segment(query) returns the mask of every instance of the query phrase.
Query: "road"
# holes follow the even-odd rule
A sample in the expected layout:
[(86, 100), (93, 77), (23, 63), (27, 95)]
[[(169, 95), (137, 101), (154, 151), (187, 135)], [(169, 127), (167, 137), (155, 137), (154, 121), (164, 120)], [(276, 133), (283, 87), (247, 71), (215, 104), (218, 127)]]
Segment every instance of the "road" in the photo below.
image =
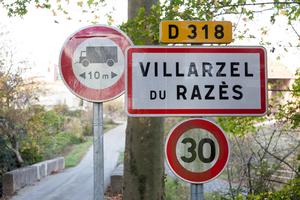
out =
[[(29, 186), (19, 191), (16, 196), (13, 197), (12, 200), (93, 200), (93, 148), (91, 147), (88, 152), (80, 163), (80, 164), (73, 168), (68, 169), (60, 173), (53, 175), (49, 176), (37, 183), (32, 186)], [(110, 174), (117, 164), (119, 153), (123, 151), (125, 146), (125, 131), (126, 125), (121, 125), (116, 128), (111, 130), (104, 135), (104, 174), (105, 186), (109, 185), (110, 179)]]

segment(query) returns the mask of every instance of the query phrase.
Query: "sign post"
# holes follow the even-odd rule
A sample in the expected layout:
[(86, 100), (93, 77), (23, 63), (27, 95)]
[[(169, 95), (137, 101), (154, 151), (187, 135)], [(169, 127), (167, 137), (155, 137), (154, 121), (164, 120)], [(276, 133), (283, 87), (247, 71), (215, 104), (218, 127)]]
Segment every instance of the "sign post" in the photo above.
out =
[(103, 200), (104, 196), (104, 157), (103, 128), (103, 103), (93, 103), (93, 148), (94, 156), (93, 154), (94, 164), (94, 200)]
[(191, 184), (191, 200), (204, 200), (204, 185), (202, 184)]
[(125, 49), (132, 45), (131, 41), (124, 33), (117, 29), (112, 27), (100, 25), (96, 25), (83, 28), (70, 36), (66, 41), (62, 48), (60, 56), (60, 70), (61, 76), (65, 84), (70, 90), (74, 94), (80, 98), (88, 101), (93, 102), (93, 133), (94, 137), (93, 141), (94, 149), (94, 200), (104, 200), (104, 156), (103, 133), (103, 102), (111, 100), (119, 96), (124, 93), (125, 87), (124, 81), (125, 79)]

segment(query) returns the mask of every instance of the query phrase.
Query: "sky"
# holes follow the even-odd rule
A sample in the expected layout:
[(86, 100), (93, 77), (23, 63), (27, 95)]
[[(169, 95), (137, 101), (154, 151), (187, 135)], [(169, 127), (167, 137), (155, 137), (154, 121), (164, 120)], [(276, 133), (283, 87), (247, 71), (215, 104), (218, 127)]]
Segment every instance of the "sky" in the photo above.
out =
[[(69, 16), (72, 16), (72, 20), (69, 20), (66, 15), (59, 13), (54, 13), (46, 9), (38, 9), (33, 6), (29, 8), (29, 12), (23, 17), (8, 17), (5, 10), (0, 5), (0, 34), (0, 43), (3, 44), (3, 40), (11, 48), (14, 53), (14, 58), (16, 62), (25, 60), (27, 62), (31, 69), (22, 74), (24, 78), (38, 77), (38, 80), (44, 81), (51, 84), (44, 85), (47, 95), (42, 95), (39, 99), (39, 103), (48, 106), (54, 105), (60, 103), (64, 103), (77, 110), (80, 100), (74, 95), (64, 86), (62, 81), (55, 81), (55, 75), (54, 71), (58, 72), (59, 55), (62, 47), (68, 37), (79, 29), (92, 24), (89, 21), (95, 14), (86, 13), (82, 14), (81, 9), (73, 3), (78, 1), (70, 1), (72, 5), (65, 5), (69, 12)], [(108, 20), (106, 16), (107, 13), (112, 13), (113, 19), (114, 20), (113, 25), (116, 26), (127, 20), (127, 1), (110, 0), (109, 0), (109, 4), (103, 7), (98, 11), (97, 15), (101, 16), (98, 20), (97, 18), (98, 23), (106, 25)], [(8, 34), (1, 36), (1, 32), (8, 32)]]
[[(82, 11), (75, 5), (66, 7), (70, 11), (69, 15), (74, 16), (72, 20), (68, 20), (66, 15), (59, 14), (55, 17), (52, 12), (46, 9), (38, 9), (30, 6), (28, 14), (23, 17), (16, 17), (8, 18), (4, 9), (0, 7), (0, 27), (4, 25), (5, 29), (9, 30), (9, 39), (11, 40), (11, 44), (17, 49), (17, 56), (20, 60), (24, 59), (33, 65), (31, 75), (47, 75), (47, 69), (49, 65), (58, 64), (59, 56), (62, 47), (68, 36), (69, 36), (84, 26), (92, 25), (85, 19), (92, 18), (88, 14), (84, 15), (78, 14)], [(123, 1), (109, 0), (109, 4), (100, 10), (99, 15), (105, 15), (105, 13), (113, 12), (114, 26), (116, 26), (127, 20), (127, 1)], [(99, 24), (107, 24), (107, 17), (103, 16), (98, 19)], [(79, 22), (80, 18), (83, 21)]]
[[(85, 20), (92, 17), (88, 14), (78, 14), (82, 11), (75, 5), (68, 5), (69, 16), (72, 16), (72, 20), (68, 20), (66, 16), (62, 14), (58, 14), (58, 16), (54, 16), (52, 12), (46, 9), (38, 9), (34, 7), (29, 7), (29, 13), (22, 18), (18, 17), (8, 18), (3, 8), (0, 8), (0, 25), (3, 25), (10, 32), (9, 36), (15, 49), (17, 49), (17, 54), (20, 59), (28, 60), (33, 65), (31, 74), (43, 75), (47, 76), (47, 66), (55, 64), (57, 65), (61, 48), (67, 37), (79, 29), (91, 24)], [(280, 62), (288, 66), (293, 73), (299, 67), (300, 57), (298, 55), (300, 49), (295, 47), (300, 42), (296, 34), (292, 31), (291, 27), (286, 25), (288, 21), (283, 17), (279, 17), (275, 25), (270, 25), (269, 19), (265, 14), (257, 16), (254, 22), (243, 21), (243, 19), (238, 19), (237, 16), (228, 19), (235, 23), (239, 20), (239, 27), (245, 26), (249, 27), (249, 32), (259, 38), (260, 34), (258, 31), (258, 24), (266, 26), (269, 31), (268, 35), (264, 36), (266, 40), (283, 45), (275, 48), (275, 53), (268, 52), (268, 58), (274, 60), (279, 56), (281, 57)], [(127, 20), (127, 1), (123, 0), (108, 0), (107, 6), (104, 7), (97, 12), (100, 17), (98, 20), (99, 24), (107, 24), (107, 20), (106, 13), (111, 13), (114, 20), (113, 25), (116, 26)], [(235, 45), (259, 45), (258, 40), (253, 39), (236, 42)], [(300, 33), (300, 25), (295, 26)], [(284, 47), (289, 51), (285, 52)], [(79, 22), (80, 18), (83, 21)], [(288, 44), (291, 43), (293, 47)]]

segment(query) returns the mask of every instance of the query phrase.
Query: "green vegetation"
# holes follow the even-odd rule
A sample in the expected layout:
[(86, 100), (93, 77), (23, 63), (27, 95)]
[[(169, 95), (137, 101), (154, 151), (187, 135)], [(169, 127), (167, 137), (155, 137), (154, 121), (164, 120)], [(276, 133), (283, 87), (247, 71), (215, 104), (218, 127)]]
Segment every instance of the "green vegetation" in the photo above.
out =
[(82, 158), (88, 150), (89, 148), (92, 144), (93, 139), (90, 136), (86, 141), (80, 144), (74, 146), (70, 152), (65, 156), (65, 166), (66, 168), (70, 167), (74, 167), (75, 166), (80, 162)]
[[(86, 137), (85, 141), (81, 143), (71, 146), (71, 150), (64, 154), (65, 156), (65, 167), (73, 167), (77, 165), (81, 160), (82, 158), (86, 153), (93, 142), (93, 138), (91, 137)], [(111, 120), (105, 119), (104, 122), (104, 132), (106, 132), (116, 127), (118, 125)]]
[[(226, 177), (230, 186), (230, 190), (228, 194), (212, 194), (217, 199), (242, 199), (247, 198), (243, 190), (247, 188), (248, 197), (253, 196), (259, 198), (260, 195), (272, 193), (281, 192), (282, 185), (287, 185), (281, 182), (279, 187), (273, 177), (281, 169), (288, 170), (296, 174), (300, 174), (295, 171), (299, 165), (296, 161), (296, 155), (300, 153), (299, 148), (299, 140), (295, 139), (299, 136), (299, 117), (300, 101), (299, 88), (300, 72), (298, 72), (295, 83), (292, 87), (286, 86), (287, 90), (291, 89), (293, 98), (284, 99), (281, 91), (272, 92), (269, 99), (269, 111), (267, 117), (220, 117), (215, 119), (228, 135), (231, 141), (232, 150), (231, 153), (231, 162), (226, 173)], [(159, 44), (159, 24), (161, 20), (223, 20), (223, 17), (238, 14), (240, 21), (248, 22), (254, 19), (255, 13), (253, 7), (271, 10), (269, 14), (271, 23), (275, 23), (277, 15), (285, 16), (290, 23), (295, 19), (299, 20), (299, 16), (300, 10), (299, 3), (291, 2), (286, 3), (275, 1), (271, 1), (266, 4), (255, 1), (237, 1), (237, 4), (232, 1), (220, 1), (216, 2), (206, 1), (187, 1), (177, 0), (175, 1), (169, 1), (153, 6), (148, 13), (144, 7), (140, 9), (135, 18), (129, 20), (120, 27), (124, 32), (126, 32), (136, 45), (150, 44)], [(237, 21), (234, 39), (237, 40), (255, 38), (245, 24), (245, 30), (240, 30)], [(277, 45), (264, 41), (263, 36), (268, 34), (266, 28), (262, 27), (257, 27), (258, 37), (261, 37), (260, 44), (268, 48), (273, 47)], [(167, 118), (165, 121), (165, 133), (168, 133), (175, 124), (184, 118)], [(174, 184), (167, 186), (168, 182), (166, 182), (166, 194), (169, 187), (173, 188)], [(270, 123), (262, 124), (267, 121), (277, 120), (275, 124)], [(237, 183), (239, 187), (232, 187), (233, 183)], [(177, 195), (170, 197), (176, 199)], [(286, 191), (291, 194), (291, 189)], [(135, 159), (133, 162), (140, 162)], [(300, 35), (295, 31), (298, 36)]]
[[(14, 169), (32, 164), (61, 155), (70, 146), (84, 142), (84, 128), (92, 125), (89, 117), (89, 111), (81, 110), (71, 110), (65, 105), (58, 105), (49, 110), (42, 106), (36, 104), (40, 90), (38, 84), (24, 81), (19, 72), (14, 70), (7, 70), (5, 57), (1, 57), (1, 50), (0, 53), (0, 60), (3, 65), (0, 65), (0, 149), (0, 181), (2, 178), (3, 174)], [(0, 191), (0, 197), (2, 192)]]
[(118, 164), (117, 165), (125, 163), (124, 162), (124, 155), (125, 157), (124, 152), (120, 152), (119, 156), (118, 157)]
[(300, 178), (295, 178), (286, 185), (281, 190), (274, 192), (267, 192), (256, 195), (251, 195), (249, 196), (249, 200), (296, 200), (300, 199)]
[(104, 128), (103, 126), (104, 132), (106, 132), (111, 129), (115, 128), (118, 124), (117, 124), (111, 119), (104, 119)]
[[(47, 111), (44, 107), (37, 105), (29, 105), (28, 107), (23, 109), (22, 112), (26, 113), (16, 128), (15, 124), (3, 123), (7, 119), (12, 120), (18, 115), (10, 115), (13, 113), (18, 112), (13, 110), (2, 115), (2, 124), (0, 121), (0, 127), (1, 131), (0, 138), (0, 181), (3, 174), (16, 168), (32, 164), (59, 156), (65, 156), (65, 163), (66, 167), (76, 166), (92, 144), (92, 131), (91, 112), (82, 110), (71, 110), (65, 105), (58, 105)], [(112, 120), (104, 119), (104, 132), (117, 126)], [(15, 148), (11, 142), (13, 138), (17, 144)], [(6, 111), (0, 109), (0, 113)], [(15, 131), (12, 136), (11, 131)]]
[(27, 121), (25, 128), (27, 133), (20, 141), (20, 152), (24, 160), (24, 164), (32, 164), (46, 159), (50, 159), (61, 154), (69, 145), (79, 144), (85, 141), (84, 132), (83, 127), (88, 125), (88, 123), (92, 123), (84, 119), (84, 115), (85, 111), (80, 110), (74, 111), (69, 110), (67, 106), (63, 105), (59, 105), (48, 111), (42, 107), (38, 106), (31, 107), (30, 110), (33, 114)]
[(178, 180), (175, 180), (170, 177), (166, 177), (165, 182), (165, 186), (166, 200), (188, 200), (189, 198), (189, 187), (187, 187), (187, 184), (182, 184), (184, 183)]
[[(267, 134), (265, 128), (257, 125), (266, 118), (246, 117), (227, 117), (217, 118), (218, 122), (229, 135), (232, 146), (231, 162), (227, 170), (228, 183), (240, 183), (240, 189), (231, 187), (228, 194), (211, 193), (208, 199), (245, 199), (262, 200), (281, 199), (294, 200), (299, 199), (299, 161), (297, 162), (297, 154), (300, 154), (299, 147), (299, 132), (300, 117), (299, 113), (300, 107), (300, 73), (299, 70), (294, 85), (284, 89), (291, 90), (292, 97), (287, 101), (280, 92), (276, 91), (277, 95), (270, 95), (268, 119), (278, 121)], [(30, 112), (32, 101), (38, 97), (32, 84), (25, 84), (19, 74), (3, 73), (10, 70), (1, 68), (0, 79), (0, 123), (1, 127), (0, 142), (0, 174), (8, 170), (52, 156), (58, 152), (61, 146), (84, 141), (83, 136), (91, 134), (91, 127), (86, 124), (80, 124), (76, 118), (81, 111), (71, 114), (67, 111), (58, 116), (56, 111), (34, 110)], [(127, 33), (136, 45), (145, 44), (159, 44), (159, 21), (164, 20), (226, 20), (234, 17), (234, 40), (240, 40), (247, 39), (251, 44), (251, 38), (261, 40), (253, 42), (264, 46), (272, 51), (280, 49), (288, 52), (288, 47), (299, 47), (299, 42), (289, 43), (289, 38), (283, 39), (285, 44), (270, 42), (267, 27), (255, 27), (255, 36), (247, 24), (254, 19), (256, 14), (267, 12), (271, 23), (275, 23), (278, 16), (285, 18), (290, 26), (299, 38), (299, 34), (293, 24), (299, 22), (300, 14), (300, 5), (298, 1), (248, 1), (244, 0), (232, 1), (206, 1), (184, 0), (175, 0), (171, 1), (164, 1), (159, 5), (154, 5), (148, 14), (146, 8), (141, 8), (134, 19), (129, 20), (121, 26), (122, 30)], [(9, 16), (20, 15), (25, 15), (30, 2), (34, 3), (37, 8), (48, 8), (54, 13), (59, 11), (67, 14), (67, 6), (62, 6), (58, 2), (59, 10), (52, 6), (48, 1), (18, 0), (12, 3), (0, 2), (7, 10)], [(271, 177), (282, 167), (296, 173), (296, 178), (279, 186), (274, 183)], [(166, 186), (167, 199), (175, 199), (183, 193), (177, 193), (180, 187), (177, 182), (167, 181)], [(93, 7), (99, 7), (102, 0), (88, 0), (88, 11), (93, 12)], [(86, 12), (86, 2), (79, 1), (78, 5)], [(242, 195), (241, 188), (248, 188), (248, 196)], [(137, 188), (144, 187), (145, 183), (143, 178), (140, 184), (133, 186)], [(7, 56), (0, 55), (1, 66)], [(177, 119), (169, 119), (170, 124), (175, 124)], [(61, 142), (58, 138), (66, 136), (65, 140)], [(108, 107), (112, 114), (116, 111)], [(140, 164), (140, 159), (133, 161)], [(159, 165), (162, 163), (151, 163)], [(167, 127), (167, 132), (171, 129)]]
[(287, 184), (280, 190), (272, 192), (272, 191), (262, 193), (255, 195), (250, 195), (246, 196), (246, 195), (240, 193), (232, 197), (229, 193), (227, 194), (215, 192), (209, 193), (205, 193), (205, 199), (214, 200), (296, 200), (300, 199), (300, 179), (296, 178)]

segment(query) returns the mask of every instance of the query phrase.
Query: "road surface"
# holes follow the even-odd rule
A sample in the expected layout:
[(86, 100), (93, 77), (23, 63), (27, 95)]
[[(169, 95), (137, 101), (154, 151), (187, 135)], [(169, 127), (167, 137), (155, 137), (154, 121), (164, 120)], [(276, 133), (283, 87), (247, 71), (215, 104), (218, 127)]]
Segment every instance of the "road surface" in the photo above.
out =
[[(93, 200), (93, 148), (91, 147), (88, 152), (80, 163), (80, 164), (73, 168), (68, 169), (61, 173), (49, 176), (37, 183), (32, 186), (29, 186), (19, 191), (11, 200)], [(119, 153), (124, 151), (125, 143), (125, 131), (126, 125), (121, 125), (116, 128), (111, 130), (104, 135), (104, 175), (105, 185), (107, 186), (110, 181), (110, 176), (117, 163), (118, 159)]]

